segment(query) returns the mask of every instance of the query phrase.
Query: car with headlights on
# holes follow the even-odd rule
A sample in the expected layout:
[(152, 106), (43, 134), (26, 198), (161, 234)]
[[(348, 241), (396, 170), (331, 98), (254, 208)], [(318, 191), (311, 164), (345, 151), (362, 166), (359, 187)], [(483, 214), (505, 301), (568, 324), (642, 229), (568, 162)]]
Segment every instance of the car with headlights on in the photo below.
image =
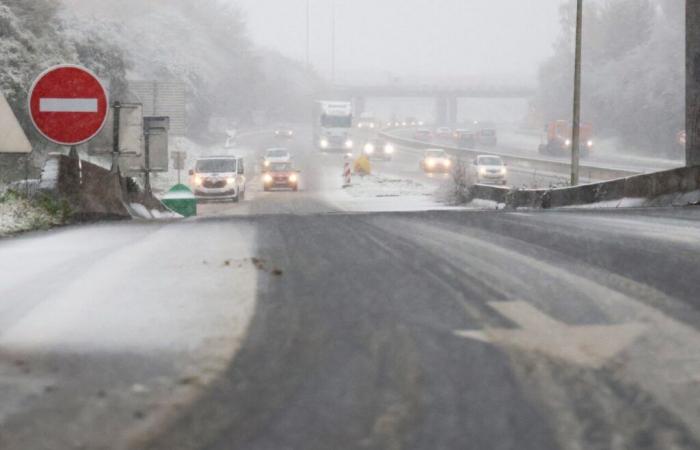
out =
[(269, 191), (273, 189), (290, 189), (293, 191), (298, 191), (299, 185), (300, 172), (294, 169), (291, 162), (272, 162), (269, 166), (267, 171), (263, 174), (262, 179), (264, 191)]
[(420, 162), (420, 169), (427, 173), (448, 173), (452, 166), (452, 161), (449, 155), (443, 149), (429, 149), (425, 151), (424, 156)]
[(212, 200), (231, 200), (236, 202), (245, 198), (246, 186), (245, 167), (243, 158), (235, 156), (215, 156), (213, 157), (201, 158), (197, 159), (194, 169), (190, 171), (191, 182), (196, 198), (201, 201)]
[(375, 138), (367, 141), (363, 147), (363, 152), (369, 159), (381, 159), (386, 161), (390, 161), (395, 153), (396, 150), (395, 145), (381, 138)]
[(292, 163), (292, 158), (291, 154), (289, 150), (285, 148), (272, 148), (267, 150), (264, 155), (262, 163), (263, 171), (267, 171), (271, 164), (276, 163)]
[(295, 132), (292, 128), (286, 127), (280, 127), (276, 129), (275, 128), (274, 134), (276, 138), (281, 139), (290, 139), (294, 138), (295, 134)]
[(477, 183), (486, 184), (495, 184), (506, 185), (507, 181), (508, 171), (506, 165), (501, 157), (492, 155), (479, 155), (474, 160), (472, 164), (472, 171)]

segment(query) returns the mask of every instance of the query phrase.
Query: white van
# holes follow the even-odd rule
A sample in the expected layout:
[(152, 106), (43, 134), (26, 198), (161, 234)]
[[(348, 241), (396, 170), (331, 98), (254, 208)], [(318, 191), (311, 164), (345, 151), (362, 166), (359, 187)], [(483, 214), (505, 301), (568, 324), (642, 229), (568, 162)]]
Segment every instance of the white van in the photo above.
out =
[(245, 167), (243, 158), (235, 156), (220, 156), (218, 157), (211, 157), (201, 158), (196, 161), (194, 170), (190, 170), (191, 182), (195, 195), (198, 200), (231, 200), (236, 202), (245, 198), (246, 186)]

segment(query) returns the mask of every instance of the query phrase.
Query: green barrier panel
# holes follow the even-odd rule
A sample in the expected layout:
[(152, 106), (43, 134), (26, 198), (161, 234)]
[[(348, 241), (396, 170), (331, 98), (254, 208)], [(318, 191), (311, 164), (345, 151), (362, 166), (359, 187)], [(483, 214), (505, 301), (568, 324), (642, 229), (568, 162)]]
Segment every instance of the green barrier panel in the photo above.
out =
[(192, 191), (186, 186), (182, 184), (178, 184), (169, 190), (162, 199), (162, 203), (171, 210), (185, 217), (197, 216), (197, 200)]

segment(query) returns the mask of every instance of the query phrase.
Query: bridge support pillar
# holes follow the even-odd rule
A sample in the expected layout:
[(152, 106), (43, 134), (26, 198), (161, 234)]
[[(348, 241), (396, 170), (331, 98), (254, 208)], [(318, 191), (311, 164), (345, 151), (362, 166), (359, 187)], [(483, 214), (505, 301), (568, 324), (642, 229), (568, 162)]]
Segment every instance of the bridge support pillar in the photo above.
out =
[(457, 125), (458, 121), (458, 97), (448, 97), (448, 124), (453, 127)]
[(448, 114), (449, 116), (448, 109), (448, 99), (445, 97), (436, 97), (435, 116), (435, 121), (438, 126), (447, 124), (449, 119)]
[(364, 97), (355, 97), (353, 101), (354, 105), (354, 115), (357, 119), (358, 118), (365, 112), (366, 108), (366, 98)]
[(695, 166), (700, 165), (700, 0), (686, 0), (686, 166)]

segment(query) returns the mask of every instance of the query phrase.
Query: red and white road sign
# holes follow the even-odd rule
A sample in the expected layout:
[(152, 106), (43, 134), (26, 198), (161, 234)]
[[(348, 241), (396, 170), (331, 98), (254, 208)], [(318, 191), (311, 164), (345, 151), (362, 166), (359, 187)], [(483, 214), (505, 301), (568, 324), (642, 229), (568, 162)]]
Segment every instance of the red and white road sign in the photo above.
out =
[(87, 142), (98, 134), (106, 122), (109, 108), (108, 93), (98, 78), (90, 71), (81, 67), (70, 65), (61, 65), (49, 69), (41, 74), (34, 83), (29, 94), (29, 109), (32, 122), (39, 132), (50, 141), (65, 146), (77, 145)]

